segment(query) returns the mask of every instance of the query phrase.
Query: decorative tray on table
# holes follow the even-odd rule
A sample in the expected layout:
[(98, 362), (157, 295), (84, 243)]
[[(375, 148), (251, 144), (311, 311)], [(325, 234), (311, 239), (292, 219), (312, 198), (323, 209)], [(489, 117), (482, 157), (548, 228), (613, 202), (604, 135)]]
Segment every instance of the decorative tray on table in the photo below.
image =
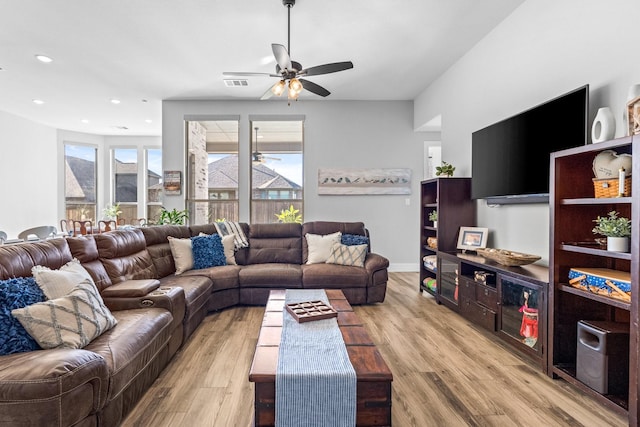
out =
[(337, 317), (337, 312), (334, 308), (320, 300), (310, 301), (286, 304), (286, 309), (297, 322), (300, 323), (317, 320), (327, 319)]
[(516, 252), (501, 249), (487, 248), (485, 249), (477, 249), (477, 253), (483, 257), (494, 261), (502, 265), (509, 266), (520, 266), (534, 263), (542, 258), (539, 256)]

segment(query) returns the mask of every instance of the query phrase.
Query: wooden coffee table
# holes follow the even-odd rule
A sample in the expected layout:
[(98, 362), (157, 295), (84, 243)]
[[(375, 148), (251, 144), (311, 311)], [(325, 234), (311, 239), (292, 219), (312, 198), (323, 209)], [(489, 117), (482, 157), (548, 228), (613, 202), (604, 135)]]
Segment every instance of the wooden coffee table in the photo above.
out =
[[(391, 426), (391, 390), (392, 374), (341, 290), (325, 290), (330, 304), (338, 312), (337, 321), (344, 340), (349, 357), (356, 373), (357, 381), (356, 426)], [(283, 321), (283, 311), (285, 303), (285, 290), (272, 290), (266, 306), (265, 313), (249, 375), (249, 381), (255, 384), (254, 426), (273, 426), (275, 422), (275, 384), (279, 347)]]

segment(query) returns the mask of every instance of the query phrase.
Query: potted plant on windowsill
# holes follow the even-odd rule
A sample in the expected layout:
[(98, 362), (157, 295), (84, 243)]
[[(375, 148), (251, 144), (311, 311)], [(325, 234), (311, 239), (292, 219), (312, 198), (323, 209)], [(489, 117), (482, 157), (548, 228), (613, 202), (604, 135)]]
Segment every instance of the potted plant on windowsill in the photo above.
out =
[(436, 210), (434, 210), (428, 214), (428, 219), (433, 222), (433, 227), (437, 229), (438, 213)]
[(103, 210), (103, 215), (105, 220), (113, 220), (117, 221), (120, 214), (122, 214), (119, 203), (118, 203), (114, 205), (108, 204)]
[(615, 211), (610, 211), (606, 217), (598, 216), (594, 221), (596, 224), (592, 231), (595, 234), (603, 235), (607, 237), (607, 250), (619, 252), (629, 252), (629, 241), (631, 234), (631, 222), (628, 218), (621, 217), (619, 213)]
[(162, 207), (159, 218), (158, 223), (160, 225), (168, 224), (175, 225), (184, 225), (186, 220), (188, 219), (188, 210), (186, 209), (179, 211), (175, 208), (170, 211), (163, 207)]

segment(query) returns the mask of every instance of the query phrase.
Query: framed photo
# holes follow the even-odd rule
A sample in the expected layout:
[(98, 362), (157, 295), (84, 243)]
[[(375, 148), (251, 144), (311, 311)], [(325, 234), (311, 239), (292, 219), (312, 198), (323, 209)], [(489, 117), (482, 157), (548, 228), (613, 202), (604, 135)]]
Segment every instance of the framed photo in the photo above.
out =
[(181, 171), (164, 171), (163, 181), (163, 185), (164, 191), (166, 195), (181, 195)]
[(486, 248), (487, 241), (488, 235), (488, 228), (476, 227), (460, 227), (459, 235), (458, 237), (457, 248), (464, 251), (469, 250), (474, 251), (478, 249)]
[(628, 131), (628, 135), (631, 136), (636, 134), (640, 134), (640, 97), (636, 97), (630, 101), (627, 105)]

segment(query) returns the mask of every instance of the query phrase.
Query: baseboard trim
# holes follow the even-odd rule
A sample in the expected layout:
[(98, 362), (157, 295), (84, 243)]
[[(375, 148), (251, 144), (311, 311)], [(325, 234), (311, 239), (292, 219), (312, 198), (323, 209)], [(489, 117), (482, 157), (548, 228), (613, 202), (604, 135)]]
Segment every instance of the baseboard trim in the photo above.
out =
[(411, 263), (390, 263), (388, 270), (390, 272), (419, 272), (419, 264)]

